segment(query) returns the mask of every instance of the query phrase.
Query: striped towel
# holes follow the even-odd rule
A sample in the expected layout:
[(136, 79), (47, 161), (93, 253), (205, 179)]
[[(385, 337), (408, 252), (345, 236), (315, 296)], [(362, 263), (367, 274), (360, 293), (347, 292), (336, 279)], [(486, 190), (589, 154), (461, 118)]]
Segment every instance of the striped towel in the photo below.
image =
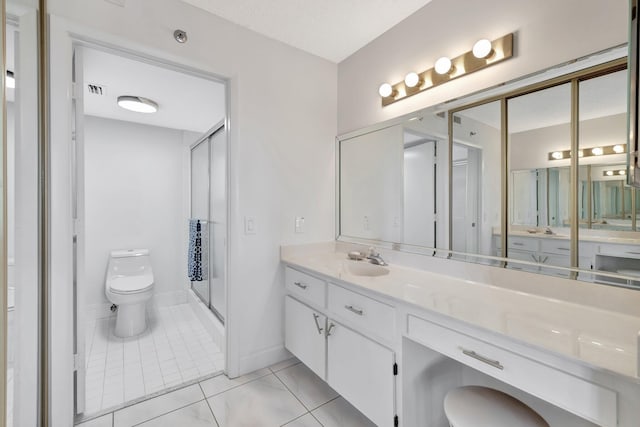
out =
[(196, 219), (189, 219), (189, 239), (188, 262), (188, 276), (191, 281), (199, 281), (208, 280), (208, 226), (207, 222)]

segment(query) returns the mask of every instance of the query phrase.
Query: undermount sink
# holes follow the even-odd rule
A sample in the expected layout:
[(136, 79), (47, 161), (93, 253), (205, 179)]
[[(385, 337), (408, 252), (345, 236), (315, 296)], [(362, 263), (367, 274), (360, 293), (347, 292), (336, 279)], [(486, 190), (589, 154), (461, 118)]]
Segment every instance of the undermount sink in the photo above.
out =
[(362, 261), (358, 261), (354, 262), (349, 262), (347, 268), (348, 272), (353, 275), (359, 276), (363, 276), (372, 277), (381, 276), (389, 274), (389, 269), (383, 266), (377, 265)]

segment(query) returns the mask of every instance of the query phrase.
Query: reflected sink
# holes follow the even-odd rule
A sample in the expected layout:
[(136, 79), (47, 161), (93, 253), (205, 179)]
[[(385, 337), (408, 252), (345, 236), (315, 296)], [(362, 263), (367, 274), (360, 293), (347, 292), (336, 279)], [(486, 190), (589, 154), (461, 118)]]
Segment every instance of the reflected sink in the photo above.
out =
[(353, 275), (360, 276), (375, 277), (389, 274), (389, 268), (383, 266), (377, 265), (372, 264), (367, 262), (349, 262), (347, 268), (348, 272)]

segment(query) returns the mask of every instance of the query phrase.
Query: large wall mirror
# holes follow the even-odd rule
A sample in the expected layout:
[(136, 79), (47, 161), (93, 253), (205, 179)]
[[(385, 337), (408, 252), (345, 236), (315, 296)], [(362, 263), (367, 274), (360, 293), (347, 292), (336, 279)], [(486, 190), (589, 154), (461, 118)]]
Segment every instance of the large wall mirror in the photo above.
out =
[(638, 190), (627, 185), (627, 74), (623, 49), (573, 65), (564, 72), (557, 67), (555, 76), (508, 84), (500, 92), (495, 90), (432, 107), (396, 120), (338, 138), (339, 172), (339, 212), (338, 239), (364, 242), (451, 258), (501, 267), (640, 289), (640, 196)]

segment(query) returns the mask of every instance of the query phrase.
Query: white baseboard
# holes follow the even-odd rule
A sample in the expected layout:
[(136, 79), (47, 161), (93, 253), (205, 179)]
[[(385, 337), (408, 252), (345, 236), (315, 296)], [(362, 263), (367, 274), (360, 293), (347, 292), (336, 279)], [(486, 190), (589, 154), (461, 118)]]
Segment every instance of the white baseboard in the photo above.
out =
[(192, 289), (187, 292), (188, 302), (207, 331), (213, 340), (218, 346), (226, 358), (226, 340), (225, 327), (219, 320), (199, 298), (195, 294)]
[[(174, 305), (187, 303), (187, 290), (177, 290), (179, 291), (174, 291), (158, 293), (154, 293), (150, 304), (147, 305), (147, 312), (153, 312), (156, 307), (165, 307)], [(85, 314), (87, 320), (92, 319), (100, 319), (115, 316), (115, 313), (112, 313), (110, 309), (112, 304), (111, 302), (106, 301), (102, 303), (91, 304), (87, 304)]]
[(289, 358), (292, 356), (290, 352), (285, 349), (284, 345), (278, 345), (241, 358), (239, 365), (239, 375), (243, 375), (273, 365)]

